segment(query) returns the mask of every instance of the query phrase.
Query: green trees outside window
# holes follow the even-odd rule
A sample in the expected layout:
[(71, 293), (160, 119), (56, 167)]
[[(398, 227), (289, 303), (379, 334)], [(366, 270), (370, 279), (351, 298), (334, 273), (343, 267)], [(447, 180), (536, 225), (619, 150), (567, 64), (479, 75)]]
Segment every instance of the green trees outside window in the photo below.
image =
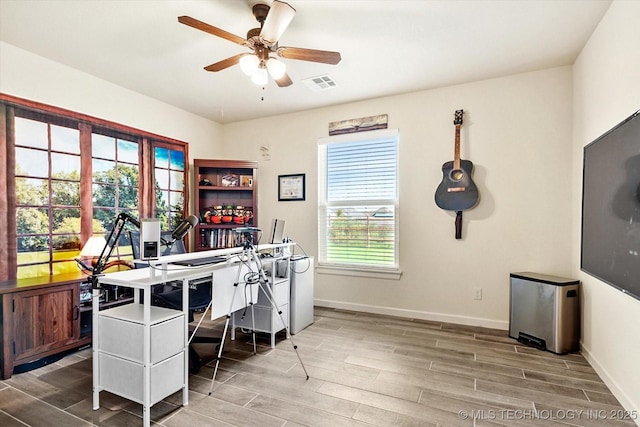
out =
[[(7, 150), (12, 149), (15, 155), (15, 171), (16, 255), (17, 279), (79, 271), (76, 262), (83, 243), (92, 235), (106, 235), (110, 230), (117, 215), (125, 211), (133, 217), (157, 217), (162, 219), (162, 229), (171, 230), (183, 219), (186, 205), (186, 173), (185, 144), (161, 141), (132, 133), (123, 133), (121, 129), (110, 130), (102, 125), (94, 127), (76, 120), (16, 109), (13, 125), (6, 128), (13, 130)], [(131, 258), (131, 251), (127, 233), (123, 233), (112, 257)], [(146, 182), (153, 182), (153, 195), (143, 197), (143, 171), (147, 171)], [(144, 151), (154, 153), (151, 161), (145, 161)], [(83, 195), (83, 187), (92, 189)]]
[(75, 265), (72, 256), (80, 251), (80, 151), (79, 134), (78, 130), (47, 123), (15, 117), (15, 180), (18, 266), (18, 277), (30, 277), (64, 272)]
[(156, 211), (156, 217), (161, 219), (161, 228), (167, 230), (173, 230), (183, 220), (184, 216), (185, 194), (185, 155), (184, 151), (177, 150), (164, 147), (155, 147), (154, 152), (155, 167), (154, 172), (154, 180), (156, 199), (155, 209)]
[(360, 269), (395, 270), (399, 269), (399, 239), (397, 213), (398, 209), (398, 133), (394, 130), (380, 130), (325, 138), (319, 141), (318, 150), (319, 189), (318, 194), (318, 218), (319, 266)]

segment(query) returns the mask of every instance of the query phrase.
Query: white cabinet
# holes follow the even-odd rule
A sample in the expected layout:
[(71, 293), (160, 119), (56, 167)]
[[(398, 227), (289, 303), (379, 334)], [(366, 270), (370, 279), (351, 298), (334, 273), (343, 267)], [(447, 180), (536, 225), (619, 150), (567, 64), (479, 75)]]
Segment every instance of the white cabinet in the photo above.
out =
[(291, 274), (290, 285), (291, 289), (290, 298), (290, 333), (295, 335), (314, 322), (314, 257), (301, 257), (291, 258)]
[[(144, 405), (144, 368), (142, 364), (134, 362), (104, 353), (100, 353), (100, 368), (99, 372), (102, 389)], [(150, 373), (150, 405), (153, 405), (182, 388), (184, 383), (183, 367), (184, 363), (184, 354), (180, 353), (151, 366)]]
[[(99, 325), (98, 332), (99, 382), (102, 389), (116, 394), (144, 405), (144, 339), (145, 329), (143, 304), (128, 304), (99, 312), (98, 319)], [(183, 312), (152, 306), (150, 313), (150, 406), (184, 387), (184, 353), (185, 333)]]
[[(141, 404), (143, 408), (143, 427), (151, 426), (150, 412), (151, 406), (166, 397), (182, 389), (183, 405), (188, 404), (187, 316), (189, 280), (207, 276), (212, 273), (200, 272), (192, 276), (178, 271), (173, 273), (165, 268), (156, 276), (154, 268), (114, 272), (99, 277), (99, 284), (127, 287), (134, 290), (133, 303), (107, 309), (99, 310), (100, 287), (92, 290), (93, 308), (92, 312), (93, 338), (93, 410), (100, 409), (100, 391), (108, 391)], [(183, 306), (181, 311), (151, 305), (151, 287), (182, 277), (182, 290)]]
[[(232, 338), (235, 338), (235, 328), (239, 327), (251, 330), (254, 326), (253, 320), (255, 316), (255, 332), (269, 332), (271, 348), (275, 347), (275, 334), (281, 330), (289, 328), (289, 308), (290, 290), (289, 257), (285, 258), (262, 259), (263, 268), (268, 281), (267, 285), (267, 294), (260, 286), (257, 303), (250, 307), (233, 313)], [(271, 304), (270, 297), (274, 300), (277, 310)]]

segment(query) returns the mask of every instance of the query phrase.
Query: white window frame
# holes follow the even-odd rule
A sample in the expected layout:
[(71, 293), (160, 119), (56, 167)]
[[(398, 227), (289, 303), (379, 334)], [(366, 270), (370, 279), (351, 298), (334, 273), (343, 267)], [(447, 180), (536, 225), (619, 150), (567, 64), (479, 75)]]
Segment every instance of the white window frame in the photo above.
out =
[[(369, 277), (399, 280), (401, 276), (399, 256), (399, 135), (398, 129), (386, 129), (357, 133), (353, 133), (318, 139), (318, 265), (317, 272), (321, 274), (334, 274), (352, 276)], [(326, 215), (329, 208), (344, 205), (346, 202), (329, 202), (327, 196), (328, 192), (327, 161), (327, 146), (334, 144), (365, 142), (379, 142), (388, 141), (395, 138), (396, 146), (396, 182), (395, 195), (394, 199), (368, 200), (354, 203), (364, 205), (394, 205), (394, 262), (392, 266), (351, 264), (330, 262), (326, 260), (327, 236), (328, 236)], [(353, 205), (354, 201), (349, 201), (348, 205)]]

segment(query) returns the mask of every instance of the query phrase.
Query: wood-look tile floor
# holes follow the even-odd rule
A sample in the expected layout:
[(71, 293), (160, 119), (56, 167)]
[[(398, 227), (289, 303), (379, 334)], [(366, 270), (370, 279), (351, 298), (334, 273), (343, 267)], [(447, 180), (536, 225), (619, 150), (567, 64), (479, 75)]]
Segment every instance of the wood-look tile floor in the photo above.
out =
[[(493, 426), (567, 426), (635, 426), (634, 421), (618, 419), (626, 413), (603, 382), (579, 353), (560, 356), (523, 346), (508, 337), (505, 331), (388, 317), (315, 307), (315, 323), (292, 337), (310, 377), (308, 381), (290, 342), (280, 333), (275, 350), (268, 347), (268, 336), (259, 336), (258, 354), (253, 354), (249, 335), (239, 333), (236, 341), (227, 343), (213, 391), (209, 396), (214, 363), (210, 362), (189, 379), (189, 404), (183, 408), (181, 391), (152, 406), (152, 425), (169, 427), (196, 426)], [(0, 426), (142, 426), (142, 406), (106, 392), (100, 392), (100, 410), (92, 410), (92, 372), (91, 349), (86, 349), (68, 355), (56, 363), (0, 381)], [(212, 345), (196, 344), (202, 357), (213, 358)], [(221, 331), (222, 321), (204, 322), (212, 332)]]

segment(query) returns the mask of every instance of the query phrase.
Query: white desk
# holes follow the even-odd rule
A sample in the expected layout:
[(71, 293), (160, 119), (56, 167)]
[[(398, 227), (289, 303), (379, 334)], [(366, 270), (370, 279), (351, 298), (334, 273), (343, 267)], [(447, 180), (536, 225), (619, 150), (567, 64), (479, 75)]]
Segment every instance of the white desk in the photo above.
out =
[[(245, 307), (257, 301), (258, 284), (250, 285), (250, 292), (235, 292), (238, 274), (241, 280), (249, 268), (239, 262), (243, 247), (166, 256), (148, 262), (151, 268), (138, 269), (109, 273), (99, 278), (99, 284), (115, 285), (136, 289), (134, 303), (99, 311), (99, 288), (93, 291), (93, 410), (99, 409), (99, 392), (105, 390), (137, 402), (143, 405), (143, 423), (145, 427), (150, 426), (150, 407), (170, 394), (183, 389), (183, 405), (188, 405), (188, 305), (188, 284), (190, 280), (211, 276), (213, 285), (212, 291), (214, 303), (211, 308), (214, 319)], [(183, 304), (182, 311), (151, 306), (151, 287), (173, 280), (182, 280)], [(228, 262), (194, 267), (188, 267), (170, 264), (177, 261), (192, 260), (212, 256), (229, 256)], [(261, 245), (255, 248), (259, 251), (270, 250), (294, 244)], [(144, 291), (140, 302), (140, 290)]]

